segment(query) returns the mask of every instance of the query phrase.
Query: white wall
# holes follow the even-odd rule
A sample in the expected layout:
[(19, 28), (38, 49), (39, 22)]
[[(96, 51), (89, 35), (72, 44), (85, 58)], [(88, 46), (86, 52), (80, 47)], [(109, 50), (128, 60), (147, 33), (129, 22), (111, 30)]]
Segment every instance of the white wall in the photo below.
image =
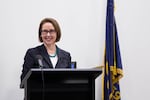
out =
[[(0, 47), (1, 45), (0, 54), (0, 100), (19, 100), (23, 100), (23, 90), (19, 89), (20, 80), (20, 76), (23, 62), (23, 58), (25, 53), (28, 48), (33, 47), (39, 45), (38, 38), (38, 26), (42, 18), (47, 17), (52, 17), (57, 19), (60, 24), (62, 31), (62, 36), (61, 40), (58, 44), (60, 47), (70, 52), (72, 56), (72, 60), (77, 61), (77, 68), (92, 68), (99, 65), (103, 64), (104, 43), (105, 37), (105, 18), (106, 4), (107, 0), (23, 0), (0, 0)], [(122, 100), (142, 100), (143, 98), (146, 100), (150, 99), (148, 92), (150, 89), (149, 85), (150, 83), (150, 78), (147, 78), (149, 70), (150, 46), (149, 48), (150, 41), (149, 37), (150, 29), (150, 20), (149, 5), (150, 1), (146, 0), (116, 0), (116, 17), (118, 29), (122, 59), (124, 71), (124, 76), (120, 82)], [(101, 96), (101, 78), (98, 77), (96, 87), (96, 100), (100, 100)]]
[(149, 40), (150, 34), (150, 14), (149, 9), (150, 11), (150, 5), (149, 7), (150, 1), (148, 0), (116, 0), (117, 2), (117, 16), (119, 33), (120, 37), (119, 36), (121, 49), (122, 51), (122, 55), (124, 67), (124, 77), (121, 81), (121, 85), (122, 95), (123, 100), (148, 100), (150, 97), (149, 92), (150, 88), (149, 83), (150, 85), (150, 78), (148, 78), (150, 71), (149, 63), (150, 61), (150, 38)]

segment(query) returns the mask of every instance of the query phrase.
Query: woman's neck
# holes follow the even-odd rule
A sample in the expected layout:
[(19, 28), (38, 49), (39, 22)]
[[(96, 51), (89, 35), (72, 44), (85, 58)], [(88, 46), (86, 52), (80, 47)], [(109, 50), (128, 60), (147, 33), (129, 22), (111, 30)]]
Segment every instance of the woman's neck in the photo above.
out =
[(50, 45), (46, 45), (44, 44), (46, 48), (49, 55), (57, 53), (56, 52), (56, 45), (54, 44)]

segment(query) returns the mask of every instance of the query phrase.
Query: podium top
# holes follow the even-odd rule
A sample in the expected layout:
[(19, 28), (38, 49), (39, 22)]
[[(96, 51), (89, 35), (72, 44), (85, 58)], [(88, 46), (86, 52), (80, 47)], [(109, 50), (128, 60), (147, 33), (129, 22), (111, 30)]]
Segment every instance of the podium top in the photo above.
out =
[(52, 69), (48, 68), (44, 69), (36, 68), (32, 68), (32, 70), (31, 68), (25, 77), (22, 81), (20, 85), (20, 88), (23, 88), (25, 83), (26, 82), (28, 78), (32, 76), (32, 74), (38, 75), (39, 74), (40, 76), (42, 71), (46, 77), (48, 74), (49, 76), (56, 75), (58, 76), (59, 74), (60, 76), (65, 75), (66, 77), (77, 76), (82, 77), (82, 76), (86, 77), (90, 77), (89, 76), (95, 79), (97, 77), (102, 73), (102, 70), (98, 68), (84, 69)]

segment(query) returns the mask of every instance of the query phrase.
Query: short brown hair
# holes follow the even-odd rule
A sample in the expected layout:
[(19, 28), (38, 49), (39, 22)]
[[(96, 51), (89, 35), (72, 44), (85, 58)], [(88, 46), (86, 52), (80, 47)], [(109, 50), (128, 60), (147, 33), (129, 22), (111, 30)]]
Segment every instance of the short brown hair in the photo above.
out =
[(38, 38), (39, 36), (39, 41), (42, 42), (43, 42), (42, 38), (41, 37), (41, 33), (42, 25), (48, 22), (52, 24), (54, 27), (57, 35), (55, 43), (56, 41), (57, 43), (60, 39), (61, 35), (61, 31), (58, 23), (55, 19), (51, 18), (44, 18), (40, 23), (39, 28), (38, 35), (39, 33)]

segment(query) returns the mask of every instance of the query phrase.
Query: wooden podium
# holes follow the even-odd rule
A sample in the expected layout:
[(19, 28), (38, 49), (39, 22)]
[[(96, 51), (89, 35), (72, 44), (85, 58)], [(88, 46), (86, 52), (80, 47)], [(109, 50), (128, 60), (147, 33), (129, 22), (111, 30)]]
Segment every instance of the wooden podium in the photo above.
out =
[(95, 100), (95, 79), (103, 72), (99, 69), (31, 69), (27, 74), (21, 83), (20, 88), (24, 88), (25, 98), (25, 100)]

